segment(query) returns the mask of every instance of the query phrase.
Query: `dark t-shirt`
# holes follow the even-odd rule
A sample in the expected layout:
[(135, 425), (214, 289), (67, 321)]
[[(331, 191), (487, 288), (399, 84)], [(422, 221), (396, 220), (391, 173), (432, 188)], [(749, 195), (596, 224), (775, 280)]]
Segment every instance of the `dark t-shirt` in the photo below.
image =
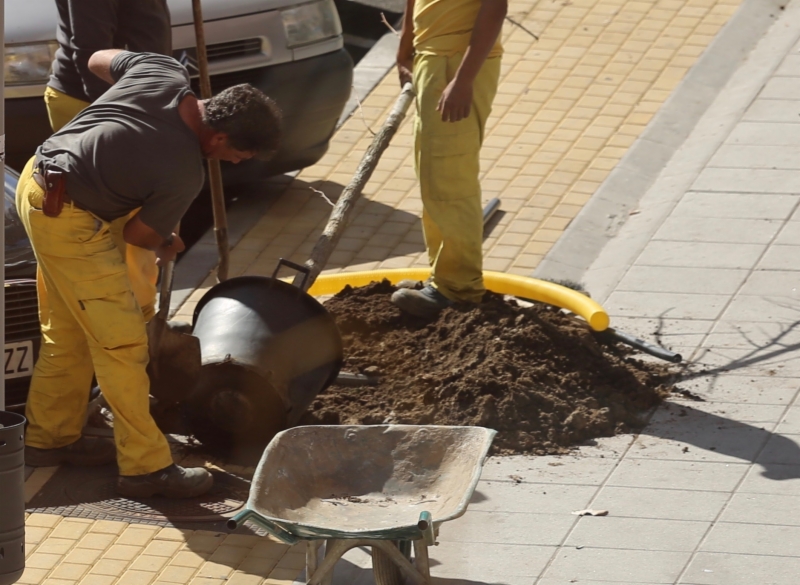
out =
[(59, 17), (57, 36), (59, 45), (53, 65), (53, 72), (47, 85), (74, 98), (89, 102), (98, 98), (110, 87), (108, 83), (91, 73), (88, 68), (88, 59), (96, 51), (113, 48), (125, 49), (135, 52), (152, 52), (167, 55), (171, 53), (171, 38), (170, 15), (165, 0), (56, 0)]
[(156, 54), (123, 52), (112, 59), (111, 74), (117, 81), (109, 90), (37, 149), (37, 162), (53, 165), (67, 172), (67, 194), (80, 206), (107, 221), (122, 217), (141, 206), (140, 219), (163, 237), (168, 237), (202, 187), (204, 179), (203, 158), (198, 138), (182, 120), (178, 111), (179, 102), (191, 92), (188, 73), (176, 60)]

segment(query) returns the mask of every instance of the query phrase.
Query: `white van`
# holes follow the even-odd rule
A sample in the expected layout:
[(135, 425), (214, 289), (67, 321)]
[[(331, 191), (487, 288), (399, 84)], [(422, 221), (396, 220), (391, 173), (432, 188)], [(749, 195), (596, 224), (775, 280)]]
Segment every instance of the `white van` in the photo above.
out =
[[(202, 7), (212, 89), (216, 93), (230, 86), (247, 82), (257, 87), (276, 100), (284, 113), (284, 136), (279, 154), (269, 163), (253, 161), (225, 169), (227, 183), (233, 178), (251, 178), (252, 173), (275, 174), (300, 169), (322, 158), (351, 90), (353, 62), (344, 48), (340, 20), (333, 0), (203, 0)], [(6, 164), (19, 171), (35, 150), (51, 133), (43, 96), (56, 48), (57, 11), (54, 0), (5, 0), (5, 84)], [(195, 67), (195, 39), (191, 0), (168, 0), (172, 23), (174, 55), (195, 75), (195, 90), (199, 94)]]

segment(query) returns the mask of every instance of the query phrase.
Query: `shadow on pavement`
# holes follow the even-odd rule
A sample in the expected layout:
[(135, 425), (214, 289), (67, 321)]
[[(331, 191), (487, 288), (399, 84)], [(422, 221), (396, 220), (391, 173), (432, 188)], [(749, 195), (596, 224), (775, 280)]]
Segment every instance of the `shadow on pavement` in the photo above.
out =
[[(349, 221), (341, 231), (341, 236), (324, 268), (342, 268), (354, 263), (381, 262), (394, 257), (418, 254), (425, 251), (419, 215), (362, 196), (355, 200), (349, 213)], [(295, 215), (286, 219), (280, 234), (274, 240), (275, 251), (287, 252), (289, 260), (302, 263), (307, 260), (315, 243), (327, 224), (333, 207), (346, 187), (331, 181), (306, 182), (296, 178), (291, 186), (282, 196), (276, 207), (292, 208), (292, 197), (302, 198), (304, 204)], [(301, 233), (292, 223), (312, 224), (316, 226)], [(292, 242), (296, 235), (303, 235), (303, 243)]]
[[(704, 367), (696, 362), (703, 358), (702, 354), (687, 366), (698, 365), (703, 369), (696, 371), (687, 371), (681, 375), (681, 380), (686, 381), (698, 378), (716, 376), (723, 373), (734, 371), (754, 366), (768, 361), (777, 365), (798, 358), (796, 354), (800, 353), (800, 342), (788, 342), (787, 337), (800, 335), (800, 319), (783, 327), (780, 333), (763, 342), (755, 341), (748, 332), (740, 330), (739, 334), (751, 349), (742, 355), (723, 364), (711, 367)], [(725, 351), (726, 348), (714, 348), (718, 351)], [(707, 352), (710, 348), (700, 348)], [(729, 348), (735, 351), (739, 348)]]
[[(760, 426), (734, 420), (720, 415), (699, 410), (685, 404), (667, 403), (658, 410), (649, 424), (642, 430), (639, 441), (646, 441), (644, 437), (651, 436), (670, 441), (675, 441), (724, 456), (749, 461), (762, 467), (761, 476), (777, 481), (800, 478), (800, 446), (789, 437), (769, 431)], [(667, 444), (658, 444), (653, 446), (647, 445), (651, 450), (666, 449), (679, 449), (681, 445)], [(688, 447), (683, 447), (683, 454), (688, 452)], [(670, 454), (666, 453), (670, 459), (677, 459)]]
[[(332, 585), (374, 585), (375, 583), (369, 559), (370, 551), (366, 546), (351, 551), (338, 562), (334, 570)], [(452, 578), (445, 578), (433, 576), (431, 580), (433, 585), (506, 585), (502, 579), (489, 582)], [(296, 580), (294, 584), (305, 583), (305, 570)], [(431, 558), (430, 565), (432, 567), (441, 564)], [(346, 556), (357, 557), (357, 563), (350, 560)], [(407, 579), (406, 583), (413, 583)]]

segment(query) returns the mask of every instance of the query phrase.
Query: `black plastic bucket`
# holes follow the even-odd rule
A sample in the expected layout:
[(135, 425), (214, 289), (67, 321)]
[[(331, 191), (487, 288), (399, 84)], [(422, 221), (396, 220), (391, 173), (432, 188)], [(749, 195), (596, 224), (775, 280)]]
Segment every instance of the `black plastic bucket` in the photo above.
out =
[(335, 381), (342, 364), (342, 340), (333, 318), (319, 302), (303, 290), (275, 278), (282, 264), (307, 273), (304, 267), (281, 260), (272, 277), (250, 276), (232, 278), (211, 288), (200, 300), (195, 310), (193, 335), (200, 339), (202, 359), (200, 381), (188, 400), (191, 429), (202, 442), (265, 443), (277, 432), (295, 424), (317, 395)]
[(24, 426), (27, 420), (21, 415), (0, 410), (0, 585), (8, 585), (17, 581), (21, 576), (25, 567), (25, 547), (24, 543), (25, 531), (24, 466)]

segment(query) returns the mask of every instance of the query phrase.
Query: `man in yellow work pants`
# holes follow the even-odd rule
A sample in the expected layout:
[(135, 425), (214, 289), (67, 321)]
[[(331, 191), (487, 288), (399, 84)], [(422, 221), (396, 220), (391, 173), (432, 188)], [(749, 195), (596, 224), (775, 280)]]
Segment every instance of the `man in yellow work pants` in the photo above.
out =
[(391, 301), (407, 313), (430, 318), (454, 302), (480, 302), (485, 292), (482, 274), (482, 251), (483, 229), (479, 167), (479, 157), (487, 120), (497, 88), (502, 50), (499, 37), (507, 9), (507, 0), (407, 0), (397, 60), (401, 84), (412, 81), (416, 92), (415, 147), (415, 163), (423, 205), (423, 232), (432, 273), (430, 282), (421, 290), (401, 289), (393, 294)]
[[(279, 113), (273, 101), (248, 84), (236, 85), (205, 101), (192, 94), (188, 71), (174, 59), (156, 54), (107, 50), (94, 53), (89, 62), (90, 69), (114, 86), (40, 146), (20, 177), (16, 194), (17, 209), (31, 241), (42, 276), (38, 283), (48, 300), (42, 311), (42, 345), (34, 370), (26, 410), (29, 425), (26, 433), (25, 462), (30, 466), (97, 465), (118, 461), (117, 492), (128, 497), (194, 497), (212, 488), (213, 478), (205, 468), (183, 468), (174, 464), (168, 444), (149, 413), (148, 344), (145, 319), (133, 294), (121, 242), (154, 251), (162, 264), (173, 259), (184, 246), (173, 230), (204, 183), (203, 158), (237, 162), (261, 154), (275, 153), (280, 135)], [(93, 371), (114, 415), (114, 443), (81, 436), (88, 397), (88, 387)], [(114, 238), (112, 224), (122, 221), (121, 238)]]
[[(95, 0), (89, 3), (84, 0), (55, 0), (60, 20), (57, 33), (59, 46), (44, 97), (52, 130), (56, 133), (92, 102), (108, 90), (110, 85), (91, 73), (87, 61), (94, 52), (123, 46), (134, 52), (150, 52), (168, 55), (171, 51), (171, 25), (169, 11), (165, 0)], [(155, 314), (156, 282), (158, 275), (154, 252), (122, 243), (121, 231), (125, 220), (114, 222), (111, 227), (112, 234), (124, 247), (131, 286), (146, 320), (150, 320)], [(46, 305), (46, 298), (40, 298), (40, 304)]]

